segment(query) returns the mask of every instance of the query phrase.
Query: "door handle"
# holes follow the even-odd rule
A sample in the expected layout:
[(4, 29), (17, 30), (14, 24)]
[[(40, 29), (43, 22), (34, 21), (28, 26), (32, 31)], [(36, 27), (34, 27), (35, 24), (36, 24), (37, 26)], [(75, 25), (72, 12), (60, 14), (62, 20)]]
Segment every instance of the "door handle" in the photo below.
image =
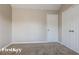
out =
[(50, 31), (50, 29), (47, 30)]
[(74, 30), (69, 30), (69, 32), (74, 32)]

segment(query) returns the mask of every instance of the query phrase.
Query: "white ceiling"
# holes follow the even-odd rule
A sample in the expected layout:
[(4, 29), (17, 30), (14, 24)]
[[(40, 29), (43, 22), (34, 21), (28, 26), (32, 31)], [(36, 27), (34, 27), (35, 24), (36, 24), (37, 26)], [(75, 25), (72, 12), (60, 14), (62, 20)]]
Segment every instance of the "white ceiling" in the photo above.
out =
[(46, 10), (60, 10), (58, 9), (62, 6), (59, 4), (13, 4), (10, 6), (18, 8), (22, 8), (33, 9)]

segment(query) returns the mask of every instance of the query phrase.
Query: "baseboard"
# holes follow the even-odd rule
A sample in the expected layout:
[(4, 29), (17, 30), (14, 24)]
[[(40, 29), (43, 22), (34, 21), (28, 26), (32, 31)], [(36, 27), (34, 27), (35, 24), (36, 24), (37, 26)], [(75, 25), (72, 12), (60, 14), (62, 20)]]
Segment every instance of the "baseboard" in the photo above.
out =
[(13, 42), (10, 44), (22, 44), (33, 43), (51, 43), (53, 42), (43, 41), (39, 41), (35, 42)]
[(58, 42), (61, 44), (74, 51), (79, 54), (79, 51), (77, 51), (67, 46), (63, 43), (62, 42)]
[(48, 43), (44, 41), (45, 42), (42, 41), (40, 42), (12, 42), (12, 44), (19, 44), (30, 43)]
[(2, 48), (6, 48), (12, 44), (13, 43), (10, 43), (5, 46)]

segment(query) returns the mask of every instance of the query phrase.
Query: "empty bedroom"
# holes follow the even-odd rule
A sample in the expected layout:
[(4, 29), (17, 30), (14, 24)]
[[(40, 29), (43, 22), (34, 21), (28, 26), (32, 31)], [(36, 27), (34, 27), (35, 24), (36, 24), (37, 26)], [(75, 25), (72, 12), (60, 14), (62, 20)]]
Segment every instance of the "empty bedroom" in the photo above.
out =
[(79, 5), (77, 4), (0, 4), (0, 55), (79, 55)]

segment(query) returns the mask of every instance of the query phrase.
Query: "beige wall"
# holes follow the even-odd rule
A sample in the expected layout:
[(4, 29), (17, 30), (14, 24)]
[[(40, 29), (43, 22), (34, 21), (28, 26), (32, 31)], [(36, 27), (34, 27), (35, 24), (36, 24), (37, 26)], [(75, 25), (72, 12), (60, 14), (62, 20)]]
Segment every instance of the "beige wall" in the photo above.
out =
[(17, 8), (12, 8), (12, 38), (13, 42), (35, 42), (44, 41), (45, 43), (46, 39), (46, 20), (47, 16), (46, 18), (47, 14), (48, 13), (52, 13), (56, 14), (58, 12), (54, 11), (50, 11), (38, 10), (32, 10)]
[(61, 43), (62, 39), (62, 11), (59, 11), (58, 14), (58, 39)]
[(1, 5), (0, 3), (0, 48), (4, 47), (4, 46), (9, 44), (11, 41), (11, 21), (12, 23), (11, 18), (12, 14), (11, 13), (11, 6), (7, 4), (8, 5), (4, 4), (6, 5)]

